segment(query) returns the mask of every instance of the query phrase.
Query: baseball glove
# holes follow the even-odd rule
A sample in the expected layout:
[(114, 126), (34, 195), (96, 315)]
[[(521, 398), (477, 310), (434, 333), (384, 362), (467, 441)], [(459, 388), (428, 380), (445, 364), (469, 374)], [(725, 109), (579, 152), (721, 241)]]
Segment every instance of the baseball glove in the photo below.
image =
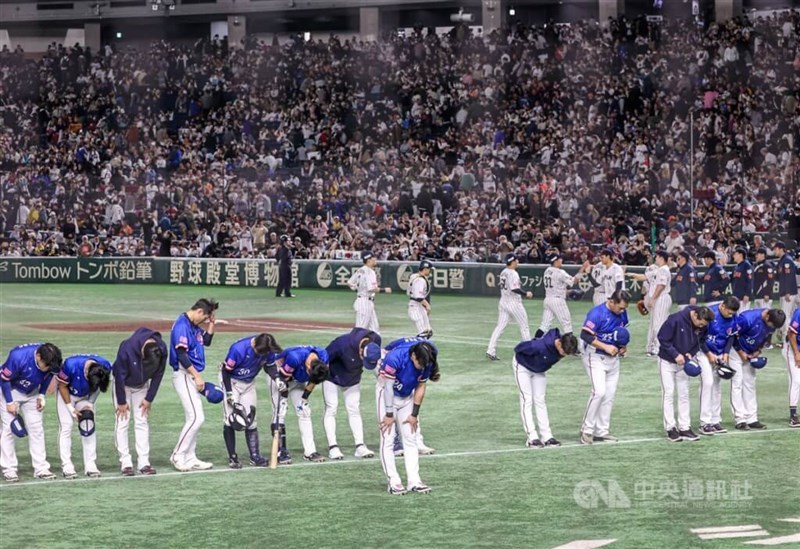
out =
[(584, 297), (585, 293), (583, 290), (576, 288), (574, 289), (570, 289), (567, 293), (567, 299), (576, 301), (580, 300)]
[(645, 316), (649, 314), (649, 311), (645, 305), (645, 304), (644, 300), (639, 300), (636, 305), (638, 311), (641, 315)]

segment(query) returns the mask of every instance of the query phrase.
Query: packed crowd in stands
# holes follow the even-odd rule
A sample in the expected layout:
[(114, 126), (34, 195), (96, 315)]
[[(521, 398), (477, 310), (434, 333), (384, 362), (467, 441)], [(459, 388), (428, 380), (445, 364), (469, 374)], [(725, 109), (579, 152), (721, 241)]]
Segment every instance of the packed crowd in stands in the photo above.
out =
[[(720, 250), (723, 255), (736, 245), (752, 246), (755, 232), (800, 241), (800, 41), (800, 13), (787, 11), (784, 15), (701, 26), (689, 20), (649, 23), (643, 19), (532, 28), (517, 25), (478, 39), (462, 27), (441, 38), (421, 32), (405, 39), (393, 34), (378, 42), (347, 41), (264, 43), (248, 37), (241, 48), (228, 48), (224, 40), (201, 40), (191, 46), (159, 42), (147, 48), (52, 48), (40, 59), (5, 50), (0, 55), (0, 253), (5, 256), (112, 255), (271, 257), (283, 233), (291, 236), (299, 258), (333, 258), (346, 251), (370, 250), (381, 259), (472, 261), (495, 261), (514, 250), (527, 262), (540, 264), (549, 245), (561, 249), (567, 262), (590, 260), (600, 247), (612, 247), (626, 264), (646, 264), (654, 247)], [(690, 200), (690, 166), (695, 170), (694, 209)]]

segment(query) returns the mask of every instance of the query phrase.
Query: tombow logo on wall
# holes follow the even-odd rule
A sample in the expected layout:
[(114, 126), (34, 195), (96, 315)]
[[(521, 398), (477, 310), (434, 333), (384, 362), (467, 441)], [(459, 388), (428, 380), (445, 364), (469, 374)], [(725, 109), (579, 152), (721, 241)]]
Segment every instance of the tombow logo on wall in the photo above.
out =
[(20, 263), (12, 262), (15, 278), (19, 279), (36, 280), (67, 280), (71, 272), (71, 267), (66, 265), (60, 266), (59, 265), (49, 266), (45, 264), (33, 265), (27, 265)]

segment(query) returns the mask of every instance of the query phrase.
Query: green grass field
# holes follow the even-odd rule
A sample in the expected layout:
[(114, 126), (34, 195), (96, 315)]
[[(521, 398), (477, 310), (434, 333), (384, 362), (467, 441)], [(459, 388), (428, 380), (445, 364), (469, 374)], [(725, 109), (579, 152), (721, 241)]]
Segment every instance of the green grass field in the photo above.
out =
[[(167, 372), (151, 414), (151, 459), (159, 474), (153, 477), (121, 478), (113, 440), (113, 410), (110, 394), (101, 396), (98, 417), (98, 462), (103, 478), (47, 482), (33, 480), (26, 440), (17, 440), (21, 483), (0, 486), (0, 547), (289, 547), (294, 548), (519, 547), (552, 548), (577, 540), (615, 539), (612, 548), (747, 547), (740, 539), (701, 540), (690, 528), (759, 524), (772, 537), (797, 534), (800, 524), (779, 520), (800, 516), (800, 477), (797, 464), (800, 431), (787, 428), (787, 369), (778, 351), (768, 351), (770, 363), (758, 376), (760, 418), (770, 429), (700, 439), (697, 443), (667, 444), (662, 432), (660, 383), (655, 361), (643, 357), (646, 321), (633, 314), (631, 353), (624, 361), (611, 426), (621, 443), (579, 447), (577, 435), (591, 385), (577, 357), (563, 360), (548, 375), (548, 406), (554, 435), (565, 445), (559, 449), (527, 450), (511, 366), (511, 350), (520, 336), (515, 324), (508, 327), (497, 350), (502, 362), (489, 363), (483, 354), (497, 317), (497, 299), (435, 295), (433, 323), (442, 369), (442, 381), (429, 387), (422, 413), (426, 443), (438, 449), (436, 455), (421, 458), (422, 478), (434, 489), (430, 495), (388, 496), (379, 460), (355, 460), (344, 410), (339, 411), (339, 442), (348, 457), (342, 462), (300, 463), (273, 471), (246, 467), (240, 471), (229, 471), (221, 431), (221, 410), (206, 403), (206, 420), (199, 439), (197, 456), (215, 463), (213, 471), (181, 474), (173, 470), (168, 460), (183, 422), (183, 413)], [(33, 329), (31, 323), (171, 321), (202, 295), (221, 300), (220, 318), (264, 317), (308, 321), (353, 322), (352, 293), (299, 290), (297, 300), (274, 299), (272, 289), (196, 288), (161, 286), (7, 284), (0, 288), (0, 350), (4, 357), (14, 345), (39, 340), (56, 342), (66, 355), (93, 351), (113, 360), (119, 343), (130, 333), (86, 333)], [(413, 334), (413, 324), (407, 319), (405, 295), (379, 296), (376, 305), (385, 341)], [(362, 409), (368, 446), (377, 451), (378, 437), (371, 375), (362, 383)], [(326, 346), (339, 330), (276, 332), (281, 345), (308, 344)], [(50, 396), (46, 412), (47, 451), (53, 472), (60, 472), (56, 443), (55, 397)], [(210, 364), (219, 364), (231, 342), (246, 334), (220, 333), (206, 353)], [(262, 449), (268, 452), (268, 389), (263, 381), (259, 385)], [(311, 398), (317, 447), (325, 450), (321, 397)], [(289, 447), (297, 459), (302, 455), (294, 416), (288, 418)], [(526, 303), (533, 332), (537, 327), (542, 308), (537, 301)], [(692, 419), (697, 428), (699, 378), (692, 381)], [(571, 304), (574, 322), (579, 326), (589, 304)], [(79, 436), (74, 433), (73, 460), (81, 467)], [(722, 409), (725, 426), (732, 428), (726, 395)]]

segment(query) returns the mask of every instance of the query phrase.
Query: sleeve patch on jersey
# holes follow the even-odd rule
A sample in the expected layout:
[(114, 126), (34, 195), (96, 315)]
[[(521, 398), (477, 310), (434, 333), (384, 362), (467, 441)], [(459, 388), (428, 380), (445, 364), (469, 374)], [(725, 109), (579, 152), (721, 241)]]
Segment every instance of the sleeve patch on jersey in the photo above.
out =
[(179, 344), (183, 344), (188, 345), (188, 338), (184, 336), (180, 336), (182, 337), (179, 337), (178, 342)]
[(0, 377), (1, 377), (7, 380), (10, 380), (12, 373), (10, 369), (6, 367), (0, 373)]
[(62, 370), (62, 371), (58, 373), (57, 379), (60, 381), (64, 382), (68, 382), (69, 380), (68, 376), (65, 371)]
[(236, 361), (234, 359), (230, 358), (229, 358), (227, 359), (226, 360), (226, 365), (230, 367), (234, 367), (236, 365)]
[(593, 321), (589, 320), (586, 320), (584, 327), (588, 328), (593, 331), (596, 329), (596, 325)]
[(392, 366), (384, 363), (382, 372), (388, 376), (394, 377), (396, 374), (397, 369)]

